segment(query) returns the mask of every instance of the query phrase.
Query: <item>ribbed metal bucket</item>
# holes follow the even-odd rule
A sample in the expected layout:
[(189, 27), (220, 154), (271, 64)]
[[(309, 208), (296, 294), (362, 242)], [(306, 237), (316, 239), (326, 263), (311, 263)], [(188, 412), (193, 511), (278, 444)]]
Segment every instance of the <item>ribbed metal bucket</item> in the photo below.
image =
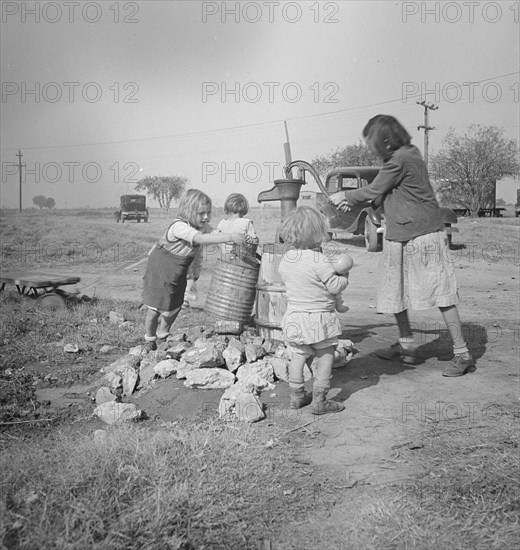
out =
[(250, 250), (243, 250), (242, 252), (224, 259), (218, 259), (211, 281), (205, 306), (205, 311), (220, 318), (243, 323), (251, 320), (252, 312), (256, 294), (256, 287), (260, 265), (259, 260), (253, 255), (249, 254)]

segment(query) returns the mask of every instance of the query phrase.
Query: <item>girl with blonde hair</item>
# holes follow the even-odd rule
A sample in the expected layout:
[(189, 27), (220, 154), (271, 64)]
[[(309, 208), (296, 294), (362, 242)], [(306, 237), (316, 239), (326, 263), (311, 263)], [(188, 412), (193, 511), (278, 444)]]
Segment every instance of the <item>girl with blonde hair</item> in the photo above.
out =
[(179, 313), (183, 304), (187, 280), (187, 271), (201, 244), (212, 244), (229, 243), (244, 244), (245, 236), (237, 232), (229, 233), (208, 234), (203, 232), (211, 216), (212, 201), (209, 196), (197, 189), (192, 189), (185, 192), (180, 201), (177, 215), (150, 252), (144, 277), (143, 303), (148, 307), (145, 323), (146, 330), (144, 352), (157, 350), (157, 341), (165, 341), (172, 325)]
[[(279, 273), (285, 285), (287, 300), (287, 308), (282, 321), (284, 339), (292, 355), (289, 371), (290, 408), (298, 409), (312, 403), (311, 413), (318, 415), (342, 411), (345, 407), (339, 403), (325, 399), (330, 388), (335, 348), (342, 330), (335, 309), (335, 296), (348, 286), (348, 277), (336, 274), (329, 259), (323, 254), (321, 246), (328, 238), (328, 225), (324, 215), (309, 206), (302, 206), (288, 214), (282, 223), (280, 235), (286, 247), (280, 262)], [(317, 357), (317, 366), (315, 370), (312, 395), (305, 392), (303, 372), (305, 364), (310, 357)]]

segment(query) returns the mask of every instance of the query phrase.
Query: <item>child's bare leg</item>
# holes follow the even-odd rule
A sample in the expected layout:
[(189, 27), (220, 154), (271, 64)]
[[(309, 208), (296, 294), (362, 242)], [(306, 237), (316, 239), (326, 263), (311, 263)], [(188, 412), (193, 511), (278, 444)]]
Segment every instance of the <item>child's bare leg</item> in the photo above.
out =
[(158, 311), (148, 308), (145, 320), (145, 327), (146, 333), (145, 338), (149, 341), (155, 341), (156, 337), (157, 328), (159, 320), (160, 314)]
[(315, 373), (315, 377), (313, 387), (313, 402), (312, 413), (318, 415), (342, 411), (345, 407), (339, 403), (326, 400), (326, 396), (330, 387), (330, 380), (332, 376), (332, 370), (334, 358), (334, 346), (329, 347), (316, 350), (317, 365)]
[(145, 338), (146, 344), (143, 346), (142, 353), (146, 353), (155, 350), (157, 347), (156, 341), (157, 339), (157, 330), (160, 314), (159, 312), (152, 309), (148, 308), (145, 320)]
[(308, 357), (303, 351), (300, 353), (293, 348), (291, 362), (289, 366), (289, 377), (290, 399), (290, 408), (294, 409), (298, 409), (310, 404), (312, 400), (312, 396), (304, 391), (304, 377), (303, 373), (305, 364)]
[(467, 347), (462, 331), (462, 327), (457, 307), (455, 305), (444, 307), (439, 308), (453, 342), (454, 354), (454, 358), (443, 372), (443, 376), (452, 377), (457, 377), (476, 370), (474, 361)]
[(180, 306), (178, 309), (174, 310), (170, 316), (166, 316), (163, 314), (161, 314), (158, 326), (157, 333), (157, 337), (161, 339), (165, 339), (169, 334), (170, 329), (173, 323), (181, 310)]

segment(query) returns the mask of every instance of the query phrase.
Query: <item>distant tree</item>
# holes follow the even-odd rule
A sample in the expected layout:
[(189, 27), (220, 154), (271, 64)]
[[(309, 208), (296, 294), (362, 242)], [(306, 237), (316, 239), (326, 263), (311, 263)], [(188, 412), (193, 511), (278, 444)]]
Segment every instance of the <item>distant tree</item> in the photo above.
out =
[(38, 195), (34, 197), (33, 196), (32, 202), (41, 209), (42, 209), (47, 206), (46, 205), (47, 198), (43, 195)]
[(480, 208), (494, 207), (495, 190), (496, 182), (508, 175), (519, 174), (518, 147), (516, 140), (510, 140), (504, 137), (504, 129), (493, 126), (472, 125), (464, 136), (457, 135), (452, 128), (442, 141), (441, 149), (438, 154), (432, 156), (432, 164), (435, 187), (440, 199), (444, 204), (454, 207), (468, 208), (473, 216), (477, 216)]
[(329, 173), (335, 169), (340, 167), (359, 166), (379, 166), (381, 163), (377, 157), (371, 152), (365, 144), (360, 143), (353, 145), (348, 145), (343, 148), (339, 148), (328, 155), (322, 155), (313, 159), (311, 163), (318, 173), (323, 178)]
[(135, 189), (138, 191), (145, 191), (148, 195), (157, 200), (161, 208), (163, 208), (167, 211), (169, 210), (172, 200), (178, 200), (184, 191), (188, 184), (188, 178), (176, 176), (147, 176), (137, 182)]
[(55, 199), (51, 198), (53, 197), (48, 197), (45, 201), (45, 207), (51, 209), (53, 209), (54, 208), (56, 204)]
[(505, 207), (507, 204), (505, 200), (501, 198), (500, 198), (496, 200), (496, 206), (499, 207)]

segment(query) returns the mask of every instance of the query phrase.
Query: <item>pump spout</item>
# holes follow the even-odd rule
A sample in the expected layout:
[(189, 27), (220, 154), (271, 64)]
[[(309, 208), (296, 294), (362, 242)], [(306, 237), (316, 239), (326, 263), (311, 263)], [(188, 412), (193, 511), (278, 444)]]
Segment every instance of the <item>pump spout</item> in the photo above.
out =
[(259, 203), (273, 201), (281, 201), (281, 216), (283, 220), (290, 211), (295, 209), (299, 196), (301, 187), (306, 181), (299, 179), (281, 179), (274, 181), (274, 187), (268, 191), (264, 191), (259, 194), (257, 199)]

